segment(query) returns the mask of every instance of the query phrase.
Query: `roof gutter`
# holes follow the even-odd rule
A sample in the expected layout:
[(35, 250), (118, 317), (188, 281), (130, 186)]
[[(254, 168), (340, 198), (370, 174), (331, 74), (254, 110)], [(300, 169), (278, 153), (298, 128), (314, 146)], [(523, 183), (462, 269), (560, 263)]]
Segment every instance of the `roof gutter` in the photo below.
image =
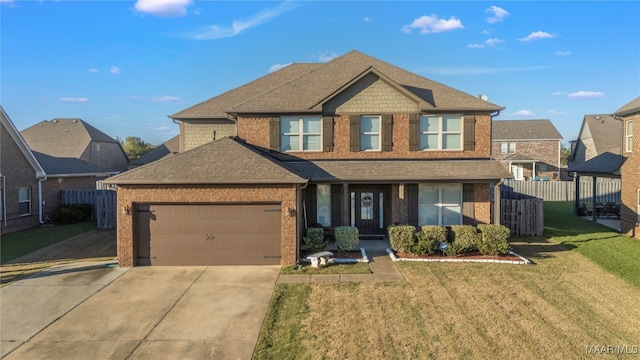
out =
[(38, 195), (39, 205), (38, 210), (39, 222), (41, 225), (44, 224), (43, 217), (43, 213), (44, 201), (42, 195), (42, 183), (47, 180), (47, 175), (43, 173), (38, 178)]
[(2, 177), (2, 210), (3, 208), (2, 214), (4, 225), (5, 229), (7, 225), (7, 221), (6, 210), (6, 200), (6, 176), (1, 174), (0, 175), (1, 179)]
[(118, 174), (121, 172), (104, 172), (100, 173), (92, 173), (62, 174), (50, 174), (47, 176), (53, 178), (68, 177), (82, 177), (93, 176), (97, 177), (102, 176), (113, 176)]

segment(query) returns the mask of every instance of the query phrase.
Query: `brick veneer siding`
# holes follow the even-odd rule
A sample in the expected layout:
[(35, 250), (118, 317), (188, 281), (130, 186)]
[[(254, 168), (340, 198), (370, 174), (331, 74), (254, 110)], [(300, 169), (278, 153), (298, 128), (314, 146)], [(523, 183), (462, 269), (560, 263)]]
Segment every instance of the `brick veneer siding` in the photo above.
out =
[[(196, 120), (183, 120), (181, 127), (181, 151), (185, 151), (213, 141), (213, 133), (216, 132), (216, 139), (220, 139), (226, 137), (236, 135), (236, 125), (232, 120), (220, 119)], [(268, 134), (268, 130), (265, 134)]]
[[(296, 187), (292, 185), (272, 186), (216, 186), (212, 185), (204, 186), (168, 186), (134, 185), (119, 185), (117, 191), (118, 204), (117, 233), (118, 243), (117, 248), (119, 264), (122, 267), (136, 266), (136, 256), (134, 252), (134, 229), (135, 203), (182, 203), (186, 204), (207, 203), (223, 204), (228, 203), (281, 203), (282, 210), (281, 229), (281, 265), (295, 265), (297, 255), (296, 216), (287, 217), (287, 208), (296, 209)], [(130, 215), (124, 215), (121, 211), (126, 205), (133, 210)]]
[[(0, 217), (0, 228), (2, 233), (11, 232), (25, 229), (39, 225), (38, 212), (38, 182), (36, 178), (36, 172), (24, 156), (20, 149), (9, 134), (3, 124), (0, 128), (0, 173), (5, 176), (5, 186), (4, 190), (6, 201), (6, 209), (1, 210), (6, 213), (7, 222), (5, 227), (4, 217)], [(20, 187), (29, 187), (31, 190), (31, 215), (19, 216), (19, 205), (18, 203)], [(0, 187), (2, 186), (2, 182), (0, 178)], [(4, 206), (0, 203), (0, 207)]]
[[(499, 160), (509, 170), (509, 162), (505, 158), (514, 154), (500, 154), (500, 143), (505, 142), (516, 143), (516, 154), (520, 154), (541, 161), (536, 163), (536, 176), (542, 177), (547, 176), (551, 179), (555, 180), (559, 179), (559, 160), (560, 140), (537, 140), (523, 141), (501, 140), (494, 140), (492, 143), (492, 154), (493, 158)], [(529, 179), (533, 178), (533, 165), (530, 163), (516, 163), (514, 165), (523, 165), (523, 175)], [(547, 164), (547, 171), (540, 171), (540, 164)]]
[(633, 144), (631, 152), (626, 152), (626, 140), (623, 133), (622, 143), (623, 155), (626, 159), (621, 169), (621, 196), (622, 200), (621, 213), (621, 232), (640, 239), (640, 224), (638, 221), (637, 204), (638, 206), (638, 192), (640, 188), (640, 113), (624, 118), (623, 123), (626, 127), (626, 120), (633, 120)]
[[(305, 159), (415, 159), (419, 158), (426, 159), (451, 158), (489, 158), (491, 153), (491, 143), (490, 139), (491, 125), (491, 117), (487, 114), (476, 115), (475, 134), (475, 150), (471, 151), (456, 150), (438, 151), (409, 151), (409, 114), (398, 114), (393, 116), (393, 150), (388, 152), (376, 151), (368, 151), (350, 152), (350, 121), (348, 115), (336, 116), (334, 124), (334, 152), (288, 152), (294, 156)], [(265, 148), (269, 148), (269, 115), (242, 115), (237, 118), (238, 136), (250, 143)]]

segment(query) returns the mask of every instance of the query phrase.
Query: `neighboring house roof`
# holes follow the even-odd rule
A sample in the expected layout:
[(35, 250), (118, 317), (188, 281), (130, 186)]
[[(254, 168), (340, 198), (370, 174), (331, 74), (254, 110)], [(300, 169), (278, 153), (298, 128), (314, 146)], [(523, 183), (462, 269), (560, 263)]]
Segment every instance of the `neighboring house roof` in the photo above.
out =
[(102, 167), (80, 159), (74, 158), (64, 158), (54, 157), (34, 151), (33, 153), (46, 172), (47, 176), (53, 177), (64, 176), (105, 176), (117, 174), (119, 172), (109, 170)]
[(147, 164), (158, 160), (167, 156), (175, 155), (175, 154), (179, 153), (179, 149), (180, 145), (179, 142), (180, 136), (176, 134), (176, 136), (146, 153), (139, 158), (130, 161), (129, 164), (131, 166), (139, 166)]
[(224, 118), (229, 113), (276, 112), (321, 112), (323, 104), (369, 73), (373, 73), (418, 103), (423, 111), (481, 111), (494, 112), (504, 109), (499, 106), (379, 60), (355, 50), (324, 64), (293, 64), (255, 81), (169, 116), (176, 119), (199, 118)]
[(618, 153), (605, 152), (583, 163), (578, 164), (570, 168), (569, 171), (575, 172), (581, 175), (614, 176), (620, 176), (620, 168), (624, 161), (624, 157)]
[(640, 97), (638, 97), (633, 100), (619, 109), (615, 112), (615, 116), (627, 116), (635, 113), (639, 113), (640, 111)]
[(2, 124), (5, 128), (24, 156), (36, 173), (36, 177), (43, 177), (46, 173), (23, 138), (16, 128), (15, 126), (6, 113), (4, 109), (0, 105), (0, 120)]
[(278, 161), (266, 157), (252, 147), (233, 138), (227, 137), (178, 154), (128, 171), (105, 180), (104, 183), (121, 184), (277, 184), (307, 183), (307, 180), (293, 173), (281, 165)]
[(55, 157), (80, 158), (86, 149), (92, 141), (106, 142), (111, 143), (117, 143), (117, 141), (84, 121), (76, 118), (58, 118), (48, 121), (43, 121), (23, 130), (21, 133), (26, 142), (32, 150)]
[(492, 120), (492, 141), (511, 140), (560, 140), (563, 138), (550, 120), (544, 119), (538, 120)]
[(594, 114), (592, 115), (585, 115), (580, 133), (580, 137), (591, 137), (597, 154), (601, 154), (605, 152), (609, 152), (620, 155), (622, 138), (622, 122), (607, 114)]
[(538, 160), (536, 160), (528, 156), (521, 154), (513, 154), (503, 159), (504, 162), (521, 162), (519, 163), (526, 162), (538, 162)]

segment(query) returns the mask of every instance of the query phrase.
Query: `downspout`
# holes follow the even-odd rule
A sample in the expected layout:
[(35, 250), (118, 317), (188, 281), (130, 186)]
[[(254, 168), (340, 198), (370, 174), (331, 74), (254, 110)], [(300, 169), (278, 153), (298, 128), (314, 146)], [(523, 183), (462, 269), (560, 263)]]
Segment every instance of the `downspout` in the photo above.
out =
[(39, 207), (39, 211), (38, 216), (39, 214), (39, 222), (41, 225), (44, 224), (43, 217), (43, 209), (42, 188), (42, 182), (47, 180), (47, 176), (45, 173), (44, 175), (40, 175), (38, 178), (38, 193)]
[(6, 176), (1, 174), (0, 175), (1, 179), (2, 177), (2, 213), (4, 225), (5, 229), (7, 225), (6, 208)]
[(302, 197), (302, 191), (308, 187), (310, 179), (306, 179), (305, 184), (297, 188), (296, 205), (296, 246), (296, 264), (300, 264), (301, 233), (300, 226), (302, 212), (297, 210), (301, 209)]

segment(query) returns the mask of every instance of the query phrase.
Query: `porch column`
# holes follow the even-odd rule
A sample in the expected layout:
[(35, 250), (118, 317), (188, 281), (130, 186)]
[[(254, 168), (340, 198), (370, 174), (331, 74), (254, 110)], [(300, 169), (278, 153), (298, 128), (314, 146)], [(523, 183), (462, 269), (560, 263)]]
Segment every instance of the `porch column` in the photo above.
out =
[(350, 226), (350, 200), (349, 185), (345, 183), (344, 185), (343, 183), (343, 204), (342, 202), (343, 211), (342, 216), (343, 214), (342, 222), (344, 226)]
[(536, 175), (536, 162), (534, 160), (533, 164), (532, 177), (532, 179), (535, 179)]
[(592, 221), (595, 222), (597, 221), (596, 210), (596, 205), (597, 185), (597, 177), (593, 175), (592, 194)]

